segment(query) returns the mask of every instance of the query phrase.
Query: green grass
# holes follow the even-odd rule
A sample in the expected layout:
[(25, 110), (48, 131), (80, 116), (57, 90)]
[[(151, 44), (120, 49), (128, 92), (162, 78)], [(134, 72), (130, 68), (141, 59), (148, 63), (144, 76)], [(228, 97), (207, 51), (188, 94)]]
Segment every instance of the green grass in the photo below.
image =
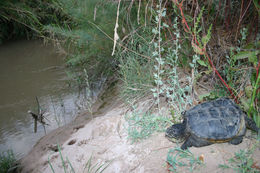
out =
[(198, 158), (200, 157), (196, 158), (189, 150), (183, 150), (178, 147), (171, 149), (168, 151), (167, 158), (167, 164), (170, 166), (169, 171), (172, 172), (179, 172), (178, 169), (182, 168), (180, 167), (184, 167), (187, 169), (191, 172), (196, 169), (198, 168), (198, 166), (203, 164), (203, 162)]
[[(101, 173), (109, 166), (112, 161), (108, 161), (104, 163), (97, 162), (97, 163), (93, 165), (92, 162), (92, 155), (88, 160), (84, 168), (83, 173)], [(73, 166), (70, 161), (68, 157), (67, 156), (65, 161), (64, 158), (64, 157), (61, 151), (60, 145), (58, 145), (58, 150), (62, 165), (63, 171), (65, 173), (75, 173), (78, 171), (74, 169)], [(50, 160), (50, 158), (48, 158), (48, 162), (49, 166), (52, 171), (52, 173), (56, 173), (52, 164)]]
[(77, 1), (65, 0), (59, 0), (55, 5), (58, 9), (62, 9), (62, 13), (67, 15), (62, 25), (58, 23), (49, 24), (44, 26), (44, 30), (48, 34), (46, 38), (63, 47), (67, 56), (67, 64), (71, 67), (72, 79), (76, 82), (84, 84), (84, 70), (86, 70), (89, 76), (89, 81), (94, 81), (103, 76), (110, 76), (115, 65), (114, 59), (111, 54), (113, 43), (109, 38), (113, 38), (113, 31), (115, 23), (116, 13), (116, 4), (103, 0), (97, 0), (89, 1), (81, 0)]
[[(72, 165), (67, 157), (66, 156), (66, 161), (64, 160), (61, 150), (59, 143), (58, 145), (58, 150), (61, 161), (62, 162), (62, 166), (64, 173), (67, 173), (68, 171), (74, 173), (75, 173), (75, 171)], [(50, 160), (50, 158), (48, 158), (48, 163), (52, 171), (52, 173), (55, 173), (55, 171), (52, 164)], [(69, 163), (70, 169), (70, 170), (67, 169)]]
[(144, 112), (146, 113), (141, 112), (137, 112), (135, 109), (133, 112), (125, 115), (125, 118), (128, 124), (128, 138), (133, 142), (137, 142), (150, 136), (155, 132), (164, 132), (167, 126), (169, 126), (171, 123), (169, 119), (169, 118), (163, 116), (159, 116), (155, 114), (151, 114), (150, 112)]
[(239, 173), (258, 173), (259, 171), (259, 169), (254, 168), (254, 164), (257, 163), (257, 160), (253, 160), (252, 155), (254, 152), (259, 146), (259, 141), (257, 141), (257, 143), (253, 145), (254, 146), (248, 149), (243, 150), (241, 149), (240, 151), (236, 152), (234, 157), (233, 157), (228, 160), (228, 164), (220, 164), (219, 167), (225, 169), (231, 168), (232, 169), (236, 172)]
[(94, 165), (92, 163), (92, 155), (88, 160), (88, 161), (85, 166), (84, 169), (83, 173), (84, 172), (85, 173), (86, 170), (87, 172), (88, 173), (101, 173), (109, 166), (112, 161), (110, 161), (103, 163), (99, 163), (99, 162)]
[(123, 48), (118, 48), (116, 56), (119, 62), (119, 67), (118, 71), (119, 75), (119, 79), (123, 82), (122, 87), (120, 91), (121, 96), (124, 100), (132, 102), (138, 99), (151, 93), (151, 89), (154, 85), (153, 74), (153, 69), (154, 61), (148, 58), (151, 56), (152, 48), (149, 42), (151, 41), (152, 37), (151, 33), (150, 28), (141, 28), (135, 31), (136, 33), (131, 34), (127, 39), (125, 46), (127, 47), (127, 50)]
[(0, 173), (6, 173), (16, 168), (17, 166), (16, 164), (15, 166), (16, 160), (16, 159), (12, 150), (8, 150), (8, 151), (1, 153), (0, 154)]

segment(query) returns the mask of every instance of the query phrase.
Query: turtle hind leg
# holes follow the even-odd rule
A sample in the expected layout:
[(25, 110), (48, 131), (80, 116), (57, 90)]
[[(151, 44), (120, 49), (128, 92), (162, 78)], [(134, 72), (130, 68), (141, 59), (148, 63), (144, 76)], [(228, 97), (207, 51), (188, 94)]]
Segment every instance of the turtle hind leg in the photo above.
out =
[(234, 138), (230, 141), (228, 142), (231, 144), (236, 145), (240, 144), (243, 140), (243, 136), (239, 136)]
[(246, 114), (245, 117), (246, 127), (258, 133), (259, 133), (260, 129), (260, 127), (259, 129), (253, 119), (249, 118)]
[(210, 142), (204, 139), (196, 137), (197, 136), (190, 135), (192, 136), (188, 137), (181, 147), (181, 149), (185, 150), (186, 149), (189, 147), (195, 146), (196, 147), (200, 147), (210, 145), (213, 143), (211, 142)]

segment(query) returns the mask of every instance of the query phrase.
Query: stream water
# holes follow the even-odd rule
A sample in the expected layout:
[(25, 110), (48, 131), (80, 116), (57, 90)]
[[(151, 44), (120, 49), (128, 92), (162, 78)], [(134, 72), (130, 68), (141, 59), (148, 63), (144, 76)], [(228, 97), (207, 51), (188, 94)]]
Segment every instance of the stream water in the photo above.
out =
[(47, 133), (52, 130), (71, 121), (86, 105), (87, 100), (84, 94), (80, 94), (76, 89), (70, 89), (68, 86), (68, 81), (64, 66), (64, 57), (57, 54), (54, 48), (50, 45), (43, 45), (41, 41), (28, 41), (22, 40), (18, 41), (10, 42), (0, 46), (0, 153), (9, 149), (12, 149), (17, 157), (19, 158), (25, 155), (31, 149), (38, 139), (45, 135), (44, 129), (41, 124), (38, 123), (38, 129), (37, 133), (34, 133), (34, 122), (32, 116), (28, 114), (28, 110), (37, 113), (37, 107), (36, 96), (37, 96), (42, 109), (45, 113), (49, 126), (46, 126)]

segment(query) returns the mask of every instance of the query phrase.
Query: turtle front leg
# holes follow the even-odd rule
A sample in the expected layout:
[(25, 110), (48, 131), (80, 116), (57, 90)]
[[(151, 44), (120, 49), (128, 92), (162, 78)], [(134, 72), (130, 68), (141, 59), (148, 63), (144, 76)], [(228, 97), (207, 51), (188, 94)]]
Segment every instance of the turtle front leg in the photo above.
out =
[(182, 145), (181, 148), (182, 150), (186, 150), (188, 147), (192, 147), (192, 143), (193, 141), (191, 137), (188, 137)]
[(191, 146), (197, 147), (201, 147), (205, 146), (210, 145), (213, 143), (211, 142), (201, 138), (199, 138), (193, 135), (192, 135), (188, 137), (181, 147), (181, 149), (185, 150), (186, 149), (189, 147), (193, 147)]

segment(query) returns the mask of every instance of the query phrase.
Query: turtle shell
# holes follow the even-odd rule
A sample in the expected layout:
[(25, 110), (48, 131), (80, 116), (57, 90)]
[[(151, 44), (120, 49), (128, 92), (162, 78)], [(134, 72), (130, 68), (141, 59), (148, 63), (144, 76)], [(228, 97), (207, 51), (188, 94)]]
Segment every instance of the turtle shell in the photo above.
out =
[(213, 142), (221, 142), (230, 140), (234, 137), (245, 133), (245, 125), (244, 114), (242, 110), (230, 99), (226, 98), (221, 98), (216, 100), (203, 103), (196, 106), (192, 108), (184, 113), (184, 117), (187, 121), (186, 132), (196, 136), (202, 138), (209, 140)]

